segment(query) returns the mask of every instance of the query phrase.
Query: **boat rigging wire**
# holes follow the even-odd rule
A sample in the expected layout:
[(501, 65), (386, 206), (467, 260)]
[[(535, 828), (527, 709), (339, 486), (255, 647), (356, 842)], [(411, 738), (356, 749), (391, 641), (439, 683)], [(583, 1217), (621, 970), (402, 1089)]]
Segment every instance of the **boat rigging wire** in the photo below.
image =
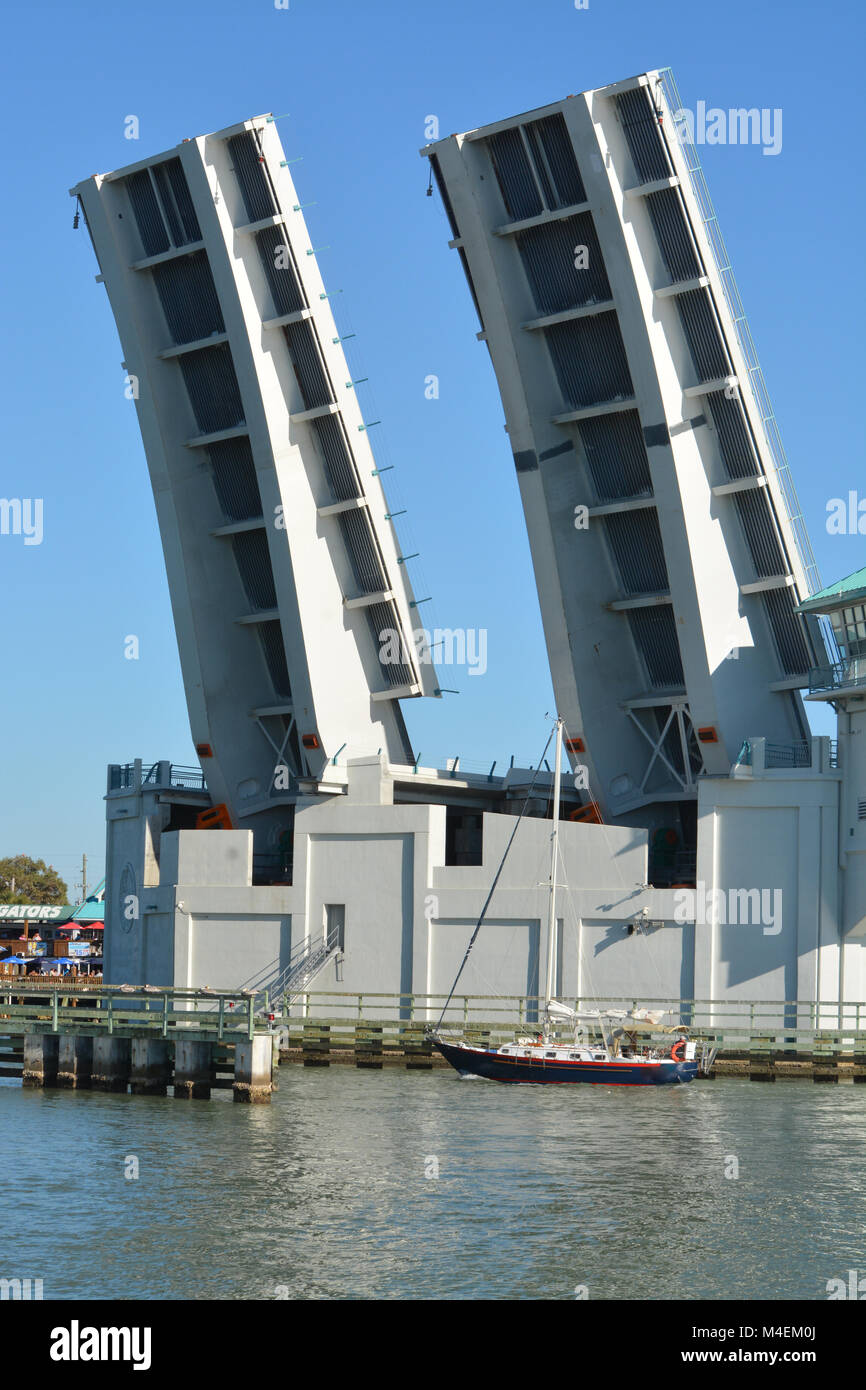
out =
[(433, 1031), (438, 1032), (455, 992), (458, 983), (479, 933), (513, 842), (530, 801), (547, 752), (556, 730), (554, 724), (532, 777), (524, 802), (509, 839), (473, 932), (462, 961), (438, 1020)]

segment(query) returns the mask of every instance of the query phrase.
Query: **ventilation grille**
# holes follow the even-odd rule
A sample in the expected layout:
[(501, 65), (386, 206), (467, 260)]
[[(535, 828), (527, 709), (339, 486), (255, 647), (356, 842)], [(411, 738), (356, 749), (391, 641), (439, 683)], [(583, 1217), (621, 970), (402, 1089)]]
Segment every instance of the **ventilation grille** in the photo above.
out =
[(276, 213), (278, 209), (264, 165), (261, 161), (258, 143), (251, 131), (229, 138), (228, 147), (235, 174), (238, 180), (249, 222), (253, 223)]
[(326, 473), (335, 501), (344, 501), (360, 496), (361, 492), (340, 415), (328, 415), (316, 419), (311, 423), (322, 454)]
[(172, 343), (182, 344), (223, 332), (225, 326), (210, 267), (204, 251), (154, 266), (151, 274), (162, 306)]
[(652, 484), (639, 416), (635, 410), (595, 417), (581, 422), (577, 426), (587, 465), (598, 500), (602, 502), (652, 495)]
[(333, 402), (333, 389), (321, 358), (314, 332), (306, 321), (285, 326), (283, 330), (288, 345), (305, 409), (313, 409)]
[(232, 522), (256, 518), (262, 516), (262, 506), (249, 437), (240, 436), (232, 439), (217, 442), (207, 447), (207, 454), (211, 464), (214, 487), (224, 516)]
[(292, 313), (307, 307), (307, 301), (302, 289), (294, 257), (288, 242), (285, 228), (280, 225), (264, 229), (256, 234), (255, 240), (261, 264), (269, 286), (276, 316)]
[(564, 118), (559, 114), (522, 126), (511, 128), (493, 135), (488, 141), (488, 149), (507, 212), (511, 219), (517, 221), (540, 214), (546, 209), (553, 210), (586, 202), (586, 195)]
[(289, 701), (292, 696), (281, 626), (279, 620), (272, 620), (258, 625), (258, 631), (275, 694)]
[(519, 128), (512, 128), (493, 135), (488, 142), (488, 148), (507, 212), (512, 220), (517, 221), (540, 214), (543, 210), (541, 197), (536, 184)]
[(639, 510), (612, 514), (603, 518), (608, 540), (624, 592), (629, 595), (660, 593), (668, 591), (669, 583), (656, 508), (643, 508)]
[(678, 190), (671, 188), (649, 195), (646, 201), (660, 250), (672, 282), (688, 280), (696, 277), (702, 273), (702, 268), (693, 245)]
[(755, 476), (759, 471), (748, 430), (739, 399), (726, 396), (723, 390), (711, 393), (706, 397), (717, 433), (723, 462), (729, 477), (735, 479)]
[(170, 249), (171, 245), (148, 169), (132, 174), (125, 182), (126, 189), (138, 229), (145, 255), (150, 256), (160, 254)]
[(787, 675), (801, 675), (809, 669), (810, 663), (807, 646), (800, 620), (794, 609), (796, 600), (792, 588), (767, 591), (763, 596), (768, 619), (772, 630), (783, 672)]
[(160, 254), (168, 250), (201, 240), (201, 231), (179, 157), (135, 173), (125, 180), (125, 185), (146, 257)]
[[(532, 228), (518, 235), (516, 241), (537, 308), (543, 315), (610, 300), (612, 295), (592, 217), (588, 212), (571, 218)], [(586, 247), (586, 268), (578, 269), (575, 264), (577, 247)]]
[(409, 655), (399, 637), (402, 631), (397, 611), (391, 603), (372, 604), (367, 610), (367, 617), (372, 637), (375, 643), (380, 666), (388, 685), (392, 688), (414, 683), (416, 679), (415, 671), (406, 659)]
[(569, 407), (577, 409), (631, 397), (634, 392), (616, 314), (609, 312), (550, 326), (544, 333), (563, 396)]
[(151, 166), (154, 179), (173, 243), (177, 247), (201, 240), (201, 230), (179, 157)]
[(654, 689), (684, 688), (684, 675), (673, 610), (670, 605), (649, 608), (636, 609), (628, 611), (628, 618), (633, 638), (643, 661), (650, 684)]
[(767, 497), (764, 490), (751, 490), (734, 494), (733, 498), (758, 577), (765, 578), (786, 574), (787, 566), (782, 547), (780, 543)]
[(203, 435), (244, 424), (243, 406), (230, 352), (226, 344), (200, 349), (180, 356), (179, 362), (199, 430)]
[(866, 820), (866, 799), (858, 799), (858, 820)]
[(526, 125), (524, 129), (547, 207), (552, 210), (586, 202), (586, 194), (574, 153), (572, 142), (563, 115), (556, 114)]
[(726, 351), (717, 327), (709, 295), (705, 290), (699, 289), (677, 296), (676, 301), (682, 325), (698, 378), (702, 382), (725, 376), (731, 370)]
[(251, 530), (234, 535), (231, 539), (235, 557), (246, 594), (252, 609), (256, 611), (268, 610), (276, 607), (276, 591), (265, 530)]
[(381, 592), (387, 588), (386, 577), (369, 522), (364, 508), (337, 514), (344, 542), (360, 595)]
[(642, 87), (622, 94), (616, 98), (618, 111), (626, 139), (640, 183), (647, 183), (668, 177), (671, 173), (666, 151), (660, 134), (659, 119), (646, 88)]

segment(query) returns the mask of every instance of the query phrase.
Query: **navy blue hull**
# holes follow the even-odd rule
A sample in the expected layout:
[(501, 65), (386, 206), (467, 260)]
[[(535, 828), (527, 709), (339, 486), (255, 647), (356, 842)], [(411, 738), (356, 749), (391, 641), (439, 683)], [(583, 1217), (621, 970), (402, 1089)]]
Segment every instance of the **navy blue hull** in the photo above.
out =
[(698, 1075), (697, 1061), (680, 1062), (631, 1063), (627, 1060), (603, 1062), (556, 1060), (540, 1057), (528, 1059), (469, 1048), (434, 1039), (436, 1048), (457, 1071), (503, 1082), (543, 1084), (582, 1083), (609, 1085), (659, 1085), (690, 1082)]

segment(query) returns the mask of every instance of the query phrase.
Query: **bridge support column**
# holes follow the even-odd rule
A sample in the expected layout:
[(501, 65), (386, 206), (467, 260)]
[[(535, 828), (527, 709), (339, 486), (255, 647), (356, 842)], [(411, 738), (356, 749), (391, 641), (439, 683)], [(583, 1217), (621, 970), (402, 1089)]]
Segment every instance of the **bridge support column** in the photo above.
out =
[(175, 1045), (174, 1097), (180, 1099), (209, 1099), (211, 1094), (212, 1068), (212, 1043), (186, 1040), (178, 1038)]
[(133, 1038), (131, 1049), (131, 1092), (135, 1095), (166, 1095), (170, 1069), (169, 1043), (162, 1039)]
[(92, 1080), (93, 1058), (93, 1038), (88, 1036), (74, 1035), (62, 1035), (60, 1039), (57, 1081), (58, 1087), (73, 1089), (90, 1089)]
[(95, 1037), (93, 1043), (92, 1089), (113, 1092), (125, 1092), (130, 1079), (130, 1039), (107, 1037)]
[(235, 1070), (233, 1088), (233, 1100), (246, 1103), (270, 1103), (273, 1088), (274, 1040), (270, 1034), (257, 1034), (249, 1041), (237, 1042), (235, 1050)]
[(49, 1034), (24, 1034), (22, 1081), (23, 1087), (50, 1087), (56, 1084), (58, 1067), (59, 1047), (59, 1039), (57, 1035)]

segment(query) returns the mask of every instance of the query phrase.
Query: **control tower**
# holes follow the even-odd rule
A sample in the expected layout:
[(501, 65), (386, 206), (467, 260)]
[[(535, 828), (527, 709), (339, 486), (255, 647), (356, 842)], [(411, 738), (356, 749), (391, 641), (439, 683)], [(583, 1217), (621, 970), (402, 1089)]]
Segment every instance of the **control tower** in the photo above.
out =
[(261, 115), (72, 188), (84, 212), (121, 341), (130, 390), (135, 399), (160, 526), (192, 734), (212, 798), (221, 808), (222, 824), (254, 829), (256, 849), (265, 852), (286, 841), (297, 796), (327, 789), (329, 763), (337, 756), (384, 755), (395, 763), (413, 762), (399, 700), (436, 693), (435, 669), (413, 641), (413, 596), (339, 336), (273, 118)]
[[(843, 775), (840, 791), (839, 852), (842, 906), (840, 928), (843, 940), (866, 940), (866, 566), (842, 580), (818, 592), (803, 604), (804, 610), (829, 620), (836, 646), (835, 661), (811, 671), (809, 700), (833, 704), (838, 722), (838, 759)], [(861, 958), (865, 953), (851, 953), (849, 971), (861, 971), (842, 982), (850, 998), (863, 998), (866, 993), (866, 965)]]
[(499, 385), (528, 530), (557, 703), (570, 733), (571, 762), (587, 769), (587, 818), (646, 825), (672, 844), (693, 845), (696, 784), (702, 773), (727, 774), (744, 740), (757, 730), (783, 743), (809, 734), (800, 691), (820, 657), (820, 632), (796, 608), (817, 584), (814, 563), (742, 306), (671, 74), (665, 69), (585, 93), (425, 146), (477, 311)]

